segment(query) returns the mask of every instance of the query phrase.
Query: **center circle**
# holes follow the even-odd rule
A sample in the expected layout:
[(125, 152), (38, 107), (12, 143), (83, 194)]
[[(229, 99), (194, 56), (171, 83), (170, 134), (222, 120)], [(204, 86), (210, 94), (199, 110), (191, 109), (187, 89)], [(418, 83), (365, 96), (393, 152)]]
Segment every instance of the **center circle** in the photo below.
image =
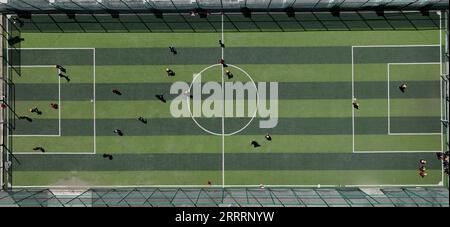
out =
[[(251, 82), (255, 88), (256, 94), (256, 107), (250, 120), (241, 128), (230, 133), (214, 132), (210, 130), (209, 130), (200, 124), (195, 118), (192, 113), (190, 105), (190, 97), (186, 97), (188, 105), (189, 115), (190, 113), (191, 118), (195, 123), (196, 125), (206, 132), (213, 135), (222, 136), (231, 136), (236, 134), (242, 131), (248, 127), (256, 116), (258, 110), (259, 102), (259, 95), (256, 83), (254, 81), (250, 75), (244, 70), (239, 67), (235, 66), (236, 65), (227, 64), (228, 66), (236, 69), (244, 73), (248, 78)], [(202, 75), (203, 72), (211, 68), (218, 66), (222, 67), (222, 64), (215, 64), (210, 66), (209, 66), (200, 71), (193, 79), (189, 87), (189, 92), (192, 88), (192, 86), (197, 78)], [(222, 109), (223, 107), (222, 113), (224, 116), (225, 97), (222, 97)], [(222, 78), (223, 76), (223, 72), (221, 76)], [(224, 86), (222, 86), (222, 89), (224, 89)], [(221, 94), (224, 94), (224, 90), (223, 93)]]

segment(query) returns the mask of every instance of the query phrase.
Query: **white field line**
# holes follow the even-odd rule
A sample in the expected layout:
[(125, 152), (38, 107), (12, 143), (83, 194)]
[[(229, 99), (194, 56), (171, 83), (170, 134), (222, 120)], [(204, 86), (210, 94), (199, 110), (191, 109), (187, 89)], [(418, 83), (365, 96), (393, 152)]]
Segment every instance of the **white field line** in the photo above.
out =
[[(14, 186), (15, 189), (24, 188), (47, 188), (51, 189), (56, 188), (66, 188), (70, 189), (83, 188), (89, 189), (104, 188), (206, 188), (214, 188), (219, 189), (224, 188), (222, 185), (210, 185), (212, 186), (204, 185), (88, 185), (82, 186), (64, 185), (50, 186), (46, 185), (42, 186), (27, 186)], [(323, 185), (319, 184), (311, 185), (264, 185), (265, 188), (325, 188), (348, 187), (372, 187), (376, 188), (381, 187), (434, 187), (443, 186), (439, 183), (437, 184), (371, 184), (365, 185), (361, 184), (349, 185)], [(249, 188), (261, 189), (259, 185), (226, 185), (225, 188)]]
[(442, 133), (390, 133), (387, 135), (394, 136), (398, 136), (413, 135), (442, 135)]
[(8, 65), (8, 67), (14, 67), (29, 68), (53, 68), (56, 66), (54, 65), (11, 65), (13, 66)]
[(38, 152), (14, 152), (14, 154), (19, 155), (75, 155), (73, 154), (79, 155), (83, 154), (84, 155), (91, 155), (94, 153), (90, 152), (44, 152), (46, 153)]
[(441, 63), (439, 62), (419, 62), (415, 63), (388, 63), (388, 65), (438, 65)]
[(61, 125), (61, 108), (62, 110), (61, 101), (61, 76), (60, 78), (58, 74), (58, 106), (59, 104), (58, 109), (58, 115), (59, 121), (58, 119), (59, 124), (58, 122), (59, 132), (59, 136), (61, 136), (62, 135), (61, 128), (62, 130)]
[[(224, 188), (222, 185), (210, 185), (212, 186), (204, 185), (102, 185), (98, 186), (94, 185), (81, 186), (63, 185), (58, 185), (56, 186), (14, 186), (14, 188), (51, 188), (49, 189), (56, 188), (94, 188), (92, 189), (99, 188), (215, 188), (220, 189)], [(310, 188), (331, 187), (339, 187), (340, 185), (320, 185), (314, 185), (264, 185), (264, 187), (306, 187)], [(260, 188), (260, 185), (226, 185), (225, 188), (238, 188), (246, 187)]]
[(443, 133), (399, 133), (391, 132), (390, 123), (391, 123), (390, 106), (390, 69), (391, 65), (430, 65), (441, 64), (438, 62), (425, 62), (421, 63), (388, 63), (387, 69), (388, 73), (388, 80), (387, 82), (388, 86), (387, 90), (388, 94), (388, 135), (396, 136), (409, 135), (440, 135)]
[[(58, 134), (56, 135), (44, 135), (36, 134), (32, 135), (20, 134), (16, 134), (10, 135), (8, 136), (15, 137), (60, 137), (61, 135), (61, 89), (61, 79), (58, 75), (58, 106), (59, 104), (58, 113)], [(33, 68), (37, 67), (44, 68), (55, 68), (55, 65), (40, 65), (36, 66), (30, 65), (22, 65), (20, 66), (14, 66), (16, 67)], [(13, 152), (17, 154), (23, 154), (20, 152)]]
[[(352, 153), (356, 152), (355, 151), (355, 111), (353, 106), (351, 106), (352, 110)], [(352, 101), (351, 99), (352, 103), (355, 97), (354, 90), (354, 50), (353, 45), (351, 50), (352, 62)]]
[(67, 50), (65, 49), (70, 50), (92, 50), (96, 48), (85, 48), (79, 47), (81, 48), (76, 47), (78, 48), (7, 48), (9, 49), (13, 49), (30, 50)]
[[(17, 135), (13, 134), (15, 135), (10, 135), (8, 136), (15, 137), (60, 137), (62, 136), (58, 134), (56, 135), (45, 135), (45, 134), (43, 135), (39, 134), (29, 135), (23, 134)], [(19, 152), (13, 152), (16, 153), (21, 153)]]
[(442, 76), (443, 74), (443, 54), (442, 50), (443, 48), (442, 43), (443, 45), (442, 38), (442, 11), (439, 11), (439, 19), (440, 17), (439, 26), (439, 35), (440, 51), (440, 70)]
[[(95, 59), (95, 48), (18, 48), (16, 49), (35, 50), (92, 50), (93, 58), (93, 118), (93, 127), (94, 133), (93, 140), (94, 144), (93, 148), (93, 152), (49, 152), (45, 153), (39, 152), (13, 152), (16, 154), (28, 154), (37, 155), (35, 154), (44, 155), (61, 155), (76, 154), (81, 155), (92, 154), (96, 154), (96, 119), (95, 108), (96, 100), (95, 95), (96, 79), (95, 70), (96, 66)], [(58, 135), (41, 135), (37, 134), (31, 135), (8, 135), (14, 137), (60, 137), (62, 134), (62, 129), (61, 124), (62, 120), (61, 113), (61, 79), (59, 76), (58, 91), (58, 95), (59, 99), (58, 103), (59, 107), (59, 114), (58, 112), (59, 117), (58, 121), (59, 131)], [(19, 65), (9, 66), (8, 67), (36, 68), (54, 68), (56, 65)], [(13, 49), (12, 47), (7, 49)]]
[(434, 47), (441, 46), (438, 44), (425, 44), (421, 45), (419, 44), (417, 45), (356, 45), (351, 47), (354, 48), (367, 48), (390, 47), (395, 48), (400, 47), (398, 48), (405, 47)]
[[(221, 121), (222, 125), (222, 187), (225, 187), (225, 100), (224, 79), (224, 68), (222, 65), (221, 70), (221, 78), (222, 96), (223, 94), (222, 101), (222, 117)], [(224, 34), (224, 15), (222, 11), (221, 18), (221, 40), (225, 45)], [(221, 47), (221, 59), (224, 59), (224, 48)]]
[(388, 106), (387, 104), (388, 115), (387, 119), (388, 121), (388, 135), (390, 135), (391, 131), (391, 126), (390, 128), (391, 123), (390, 114), (390, 65), (388, 62), (387, 67), (387, 100)]
[(442, 152), (439, 150), (431, 151), (433, 150), (425, 151), (427, 150), (419, 151), (393, 151), (382, 150), (378, 151), (356, 151), (353, 153), (359, 153), (363, 154), (366, 153), (364, 154), (371, 153), (433, 153)]
[(384, 184), (378, 185), (345, 185), (345, 187), (384, 187), (382, 188), (387, 187), (436, 187), (443, 186), (439, 183), (437, 184), (388, 184), (382, 185)]
[(93, 48), (93, 116), (93, 121), (94, 145), (94, 150), (93, 154), (96, 154), (96, 50), (97, 49)]

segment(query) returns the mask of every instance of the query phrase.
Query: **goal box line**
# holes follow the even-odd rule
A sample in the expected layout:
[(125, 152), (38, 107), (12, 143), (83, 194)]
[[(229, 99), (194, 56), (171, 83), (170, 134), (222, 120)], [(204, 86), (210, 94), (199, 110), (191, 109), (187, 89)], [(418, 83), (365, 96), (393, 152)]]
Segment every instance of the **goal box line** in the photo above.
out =
[[(353, 101), (355, 97), (355, 91), (354, 87), (355, 77), (354, 48), (378, 48), (389, 47), (393, 48), (410, 47), (441, 47), (441, 44), (419, 44), (417, 45), (355, 45), (351, 47), (352, 69), (352, 95), (351, 100)], [(400, 153), (419, 152), (436, 152), (434, 151), (381, 151), (383, 150), (377, 151), (360, 151), (356, 150), (355, 145), (355, 111), (353, 107), (352, 107), (352, 153), (392, 153), (396, 152)], [(442, 64), (442, 56), (441, 57), (441, 62), (437, 63), (438, 62), (429, 62), (424, 64)], [(421, 64), (419, 63), (386, 63), (389, 64)], [(441, 128), (441, 133), (436, 134), (441, 136), (441, 145), (442, 143), (442, 125)], [(441, 113), (442, 116), (442, 110)], [(389, 117), (388, 120), (389, 123)], [(389, 130), (388, 133), (389, 136)], [(389, 100), (388, 103), (389, 105)]]
[[(93, 152), (57, 152), (51, 153), (53, 152), (44, 153), (22, 152), (15, 152), (15, 154), (49, 154), (47, 155), (56, 154), (67, 154), (65, 155), (72, 154), (96, 154), (96, 98), (95, 94), (96, 80), (96, 69), (95, 52), (95, 48), (86, 48), (82, 47), (80, 48), (6, 48), (9, 50), (17, 49), (30, 50), (92, 50), (92, 54), (93, 62), (92, 66), (93, 68), (93, 100), (92, 98), (93, 104), (93, 131), (94, 129), (93, 142), (94, 140)], [(62, 135), (61, 122), (61, 78), (59, 78), (58, 86), (59, 88), (59, 121), (59, 135), (41, 135), (37, 134), (33, 135), (7, 135), (13, 137), (59, 137)], [(7, 65), (9, 69), (9, 67), (38, 68), (55, 67), (55, 65)], [(9, 79), (9, 74), (8, 77)]]

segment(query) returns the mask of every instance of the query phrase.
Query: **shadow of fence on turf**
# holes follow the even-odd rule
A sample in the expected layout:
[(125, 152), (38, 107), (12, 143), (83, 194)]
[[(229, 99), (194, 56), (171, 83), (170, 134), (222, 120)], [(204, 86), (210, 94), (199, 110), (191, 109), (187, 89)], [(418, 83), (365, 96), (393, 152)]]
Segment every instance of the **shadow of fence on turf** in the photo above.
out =
[[(398, 11), (379, 14), (375, 12), (341, 12), (339, 16), (333, 15), (329, 12), (297, 12), (292, 16), (285, 13), (253, 13), (249, 18), (240, 13), (227, 13), (224, 17), (224, 31), (229, 32), (262, 32), (323, 31), (343, 30), (347, 31), (376, 30), (416, 30), (439, 29), (440, 17), (435, 11), (428, 14), (423, 14), (419, 12), (405, 12)], [(21, 28), (22, 32), (72, 32), (76, 33), (83, 32), (128, 32), (132, 33), (147, 32), (221, 32), (221, 14), (211, 14), (206, 18), (202, 18), (185, 13), (171, 13), (158, 17), (153, 14), (121, 14), (115, 19), (109, 14), (77, 14), (73, 19), (64, 14), (44, 14), (34, 15), (30, 18), (20, 18), (24, 22)]]
[(16, 74), (21, 77), (21, 66), (20, 68), (21, 63), (20, 59), (21, 51), (21, 43), (25, 40), (21, 36), (21, 29), (19, 25), (15, 21), (11, 19), (6, 19), (4, 24), (1, 25), (1, 29), (5, 32), (2, 33), (5, 41), (4, 45), (3, 54), (4, 58), (3, 59), (3, 64), (8, 72), (12, 79), (12, 75)]

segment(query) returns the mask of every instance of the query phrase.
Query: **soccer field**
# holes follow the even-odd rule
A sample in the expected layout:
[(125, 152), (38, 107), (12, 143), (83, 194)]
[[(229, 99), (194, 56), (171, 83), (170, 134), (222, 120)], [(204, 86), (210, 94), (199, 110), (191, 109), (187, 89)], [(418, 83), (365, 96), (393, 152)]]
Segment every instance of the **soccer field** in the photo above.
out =
[[(444, 151), (447, 141), (441, 121), (445, 112), (442, 89), (444, 32), (438, 28), (410, 30), (383, 29), (346, 31), (337, 30), (281, 31), (264, 30), (255, 22), (256, 29), (247, 21), (231, 23), (228, 15), (214, 14), (209, 17), (211, 27), (201, 28), (202, 32), (173, 31), (167, 32), (155, 23), (145, 23), (153, 32), (132, 32), (117, 28), (112, 32), (102, 32), (98, 27), (115, 27), (132, 20), (132, 15), (121, 16), (120, 22), (109, 17), (101, 23), (79, 21), (75, 23), (56, 18), (59, 23), (42, 22), (38, 15), (31, 21), (26, 20), (20, 35), (24, 40), (19, 47), (10, 47), (8, 76), (15, 84), (15, 115), (32, 117), (33, 121), (16, 120), (12, 140), (14, 167), (12, 182), (14, 187), (106, 187), (151, 186), (204, 187), (211, 180), (213, 187), (256, 187), (262, 184), (271, 187), (436, 186), (448, 185), (441, 163), (434, 153)], [(258, 113), (255, 117), (196, 117), (172, 117), (170, 105), (177, 94), (170, 94), (171, 85), (178, 81), (190, 83), (201, 72), (203, 80), (219, 82), (278, 82), (278, 124), (272, 128), (259, 128), (259, 121), (267, 119)], [(235, 77), (227, 80), (219, 61), (224, 58)], [(56, 63), (66, 67), (70, 82), (57, 76)], [(419, 159), (425, 159), (428, 176), (419, 177)], [(165, 94), (167, 104), (155, 99), (155, 94)], [(43, 115), (30, 114), (29, 109), (38, 106)], [(403, 93), (398, 88), (401, 83), (408, 83), (407, 92)], [(177, 75), (168, 78), (165, 68), (171, 68)], [(254, 139), (260, 143), (261, 147), (253, 148), (249, 142)], [(441, 24), (440, 15), (432, 12), (435, 23)], [(175, 46), (178, 52), (175, 56), (169, 52), (168, 46)], [(355, 97), (361, 108), (354, 109), (351, 102)], [(115, 135), (114, 129), (122, 129), (124, 136)], [(32, 150), (37, 146), (45, 148), (45, 153)], [(59, 103), (58, 110), (50, 108), (50, 103)], [(142, 116), (148, 120), (147, 125), (136, 119)], [(217, 41), (222, 40), (227, 47), (221, 49)], [(103, 157), (104, 153), (113, 155), (112, 161)], [(113, 88), (122, 92), (120, 96), (112, 93)], [(272, 141), (267, 141), (264, 136), (271, 133)], [(94, 26), (90, 31), (85, 25)]]

